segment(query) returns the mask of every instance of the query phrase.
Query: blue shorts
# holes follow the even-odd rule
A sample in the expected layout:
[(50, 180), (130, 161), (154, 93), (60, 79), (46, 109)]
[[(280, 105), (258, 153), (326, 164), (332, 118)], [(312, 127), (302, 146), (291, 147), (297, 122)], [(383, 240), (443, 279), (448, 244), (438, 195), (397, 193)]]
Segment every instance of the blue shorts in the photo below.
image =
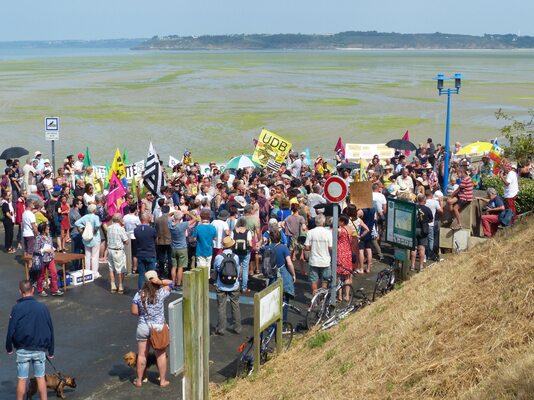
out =
[(29, 371), (30, 365), (33, 365), (34, 377), (44, 377), (45, 373), (45, 361), (46, 357), (44, 351), (33, 351), (21, 349), (16, 351), (17, 373), (17, 377), (20, 379), (27, 379), (29, 375)]

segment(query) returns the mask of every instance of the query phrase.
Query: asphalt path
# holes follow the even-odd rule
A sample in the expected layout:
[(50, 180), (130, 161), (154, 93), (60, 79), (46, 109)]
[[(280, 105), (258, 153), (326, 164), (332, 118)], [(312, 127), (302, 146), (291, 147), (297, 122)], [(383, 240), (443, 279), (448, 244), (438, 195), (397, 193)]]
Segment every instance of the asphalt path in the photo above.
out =
[[(136, 292), (137, 275), (126, 276), (125, 294), (110, 294), (107, 264), (100, 264), (101, 278), (82, 286), (70, 286), (63, 297), (35, 297), (48, 306), (52, 316), (55, 332), (55, 357), (52, 361), (59, 372), (76, 377), (77, 389), (67, 388), (65, 393), (68, 399), (143, 399), (155, 395), (159, 399), (181, 399), (181, 377), (169, 376), (170, 386), (161, 390), (157, 383), (157, 369), (153, 366), (149, 371), (149, 382), (139, 389), (134, 387), (131, 382), (136, 373), (123, 362), (122, 356), (129, 351), (136, 351), (135, 333), (138, 319), (129, 312), (131, 300)], [(241, 308), (243, 331), (239, 336), (228, 331), (224, 336), (213, 335), (217, 317), (217, 308), (214, 293), (210, 293), (210, 382), (222, 382), (235, 375), (235, 362), (238, 356), (237, 348), (253, 332), (253, 317), (252, 294), (264, 287), (264, 280), (251, 279), (249, 286), (252, 291), (251, 296), (241, 296)], [(0, 281), (0, 337), (5, 341), (10, 309), (19, 297), (18, 282), (25, 278), (20, 249), (16, 256), (0, 252), (0, 267), (2, 274)], [(0, 352), (0, 399), (10, 399), (14, 397), (16, 382), (16, 371), (15, 356), (6, 354), (5, 349)], [(311, 296), (309, 282), (299, 274), (296, 284), (296, 300), (292, 303), (302, 310), (302, 316), (290, 311), (289, 318), (294, 327), (302, 325)], [(354, 282), (354, 288), (363, 287), (370, 296), (377, 273), (385, 265), (375, 261), (372, 274), (360, 275)], [(172, 293), (168, 299), (169, 303), (181, 295)], [(53, 373), (52, 366), (46, 364), (47, 373)], [(3, 243), (3, 232), (0, 236), (0, 243)]]

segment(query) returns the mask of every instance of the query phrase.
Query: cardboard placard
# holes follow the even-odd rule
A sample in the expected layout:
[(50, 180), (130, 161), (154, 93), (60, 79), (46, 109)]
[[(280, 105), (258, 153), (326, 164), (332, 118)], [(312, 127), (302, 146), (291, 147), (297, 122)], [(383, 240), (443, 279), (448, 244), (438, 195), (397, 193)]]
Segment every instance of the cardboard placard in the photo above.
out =
[(373, 208), (372, 186), (372, 182), (368, 181), (358, 182), (356, 181), (351, 183), (349, 188), (350, 194), (350, 199), (351, 203), (355, 205), (359, 208)]

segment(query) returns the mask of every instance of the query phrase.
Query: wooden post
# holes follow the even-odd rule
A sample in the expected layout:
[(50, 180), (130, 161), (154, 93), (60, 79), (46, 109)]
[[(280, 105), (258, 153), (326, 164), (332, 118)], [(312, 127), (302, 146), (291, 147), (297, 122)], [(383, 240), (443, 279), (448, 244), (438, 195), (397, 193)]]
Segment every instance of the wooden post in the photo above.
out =
[(184, 273), (183, 278), (184, 283), (183, 306), (184, 336), (184, 374), (183, 399), (192, 399), (207, 400), (209, 396), (209, 303), (208, 293), (209, 291), (208, 281), (209, 267), (202, 267)]
[(202, 364), (203, 372), (203, 387), (204, 399), (209, 399), (209, 355), (210, 343), (209, 334), (210, 330), (209, 319), (209, 279), (210, 269), (207, 265), (199, 268), (201, 272), (200, 282), (201, 294), (201, 303), (203, 307), (202, 314), (203, 318), (199, 318), (202, 324), (201, 327)]

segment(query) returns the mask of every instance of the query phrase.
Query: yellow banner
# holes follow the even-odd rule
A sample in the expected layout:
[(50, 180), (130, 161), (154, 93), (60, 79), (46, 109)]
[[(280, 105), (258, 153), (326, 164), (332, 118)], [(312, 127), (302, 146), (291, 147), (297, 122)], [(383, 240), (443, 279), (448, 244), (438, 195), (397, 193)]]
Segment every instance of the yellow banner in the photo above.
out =
[(279, 167), (283, 162), (288, 155), (291, 149), (292, 145), (288, 140), (276, 134), (262, 128), (252, 159), (253, 161), (270, 168), (277, 171)]
[(115, 172), (116, 176), (120, 180), (126, 177), (127, 173), (126, 174), (126, 169), (123, 161), (121, 153), (117, 147), (117, 149), (107, 178), (108, 182), (111, 178), (112, 172)]

